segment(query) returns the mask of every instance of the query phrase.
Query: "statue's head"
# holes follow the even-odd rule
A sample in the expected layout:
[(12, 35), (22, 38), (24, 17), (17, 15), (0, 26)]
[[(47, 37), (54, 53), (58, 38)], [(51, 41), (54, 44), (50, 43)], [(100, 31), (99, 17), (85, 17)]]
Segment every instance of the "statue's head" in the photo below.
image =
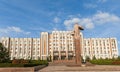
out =
[(82, 26), (78, 26), (80, 25), (77, 23), (74, 24), (74, 29), (78, 29), (77, 28), (80, 30), (84, 30)]

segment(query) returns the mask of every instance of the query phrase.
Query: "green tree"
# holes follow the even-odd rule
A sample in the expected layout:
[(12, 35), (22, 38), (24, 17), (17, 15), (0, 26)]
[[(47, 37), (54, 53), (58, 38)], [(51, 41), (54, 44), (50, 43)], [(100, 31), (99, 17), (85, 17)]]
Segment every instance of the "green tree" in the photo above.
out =
[(120, 56), (119, 55), (117, 59), (120, 60)]
[(4, 63), (9, 61), (10, 59), (8, 50), (1, 44), (3, 43), (0, 43), (0, 63)]
[(84, 62), (83, 56), (81, 56), (81, 61)]
[(96, 58), (97, 57), (93, 56), (93, 60), (96, 60)]
[(53, 57), (50, 55), (49, 58), (50, 63), (52, 60), (51, 58)]
[(88, 61), (89, 63), (90, 60), (89, 56), (86, 56), (86, 61)]

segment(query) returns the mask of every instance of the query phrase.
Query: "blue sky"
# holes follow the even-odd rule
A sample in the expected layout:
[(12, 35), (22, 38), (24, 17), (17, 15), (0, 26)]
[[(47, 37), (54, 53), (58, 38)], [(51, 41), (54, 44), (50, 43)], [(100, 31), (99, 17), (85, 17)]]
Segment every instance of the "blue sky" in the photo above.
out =
[(118, 41), (118, 45), (120, 48), (120, 4), (119, 6), (120, 0), (0, 0), (0, 37), (6, 36), (9, 37), (40, 37), (40, 32), (50, 32), (54, 30), (72, 30), (73, 28), (74, 23), (78, 23), (83, 26), (85, 30), (83, 32), (85, 38), (96, 37), (94, 38), (107, 37), (116, 37)]

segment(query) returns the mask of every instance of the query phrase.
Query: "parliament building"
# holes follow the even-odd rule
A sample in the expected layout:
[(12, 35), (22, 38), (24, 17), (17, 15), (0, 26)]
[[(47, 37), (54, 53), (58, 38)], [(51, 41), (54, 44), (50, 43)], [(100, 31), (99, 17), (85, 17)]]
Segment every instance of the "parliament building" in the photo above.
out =
[[(8, 50), (12, 61), (13, 58), (18, 59), (28, 59), (39, 60), (37, 59), (46, 60), (47, 58), (51, 58), (52, 61), (57, 60), (73, 60), (75, 57), (75, 52), (74, 39), (72, 35), (71, 34), (72, 31), (52, 31), (52, 33), (45, 32), (41, 32), (41, 34), (40, 38), (18, 38), (2, 37), (1, 36), (0, 41)], [(81, 50), (81, 55), (84, 60), (88, 57), (91, 59), (94, 57), (98, 58), (97, 59), (101, 58), (103, 59), (108, 58), (110, 59), (114, 57), (115, 58), (117, 58), (119, 54), (118, 51), (117, 39), (115, 38), (84, 38), (84, 37), (81, 31), (80, 33), (80, 37), (81, 39), (80, 44), (82, 49)]]

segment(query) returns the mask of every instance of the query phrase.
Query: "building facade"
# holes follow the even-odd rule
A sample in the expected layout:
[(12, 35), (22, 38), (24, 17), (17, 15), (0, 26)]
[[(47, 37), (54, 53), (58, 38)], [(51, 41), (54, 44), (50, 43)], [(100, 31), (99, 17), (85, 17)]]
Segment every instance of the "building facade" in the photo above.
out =
[(116, 38), (87, 38), (85, 39), (84, 40), (84, 46), (83, 50), (84, 48), (83, 52), (84, 50), (84, 55), (90, 57), (91, 59), (95, 56), (97, 59), (104, 58), (102, 59), (109, 58), (114, 58), (112, 57), (117, 58), (119, 54), (118, 53), (117, 41)]
[[(71, 31), (52, 31), (52, 33), (50, 34), (47, 32), (41, 32), (41, 34), (40, 38), (16, 38), (2, 37), (0, 40), (1, 43), (8, 49), (11, 59), (11, 60), (15, 58), (18, 59), (28, 59), (39, 60), (37, 59), (45, 60), (51, 58), (51, 60), (74, 60), (75, 54), (74, 38), (73, 37), (71, 33), (73, 32)], [(117, 39), (115, 38), (84, 38), (82, 33), (80, 33), (80, 42), (82, 47), (81, 51), (81, 55), (85, 61), (86, 57), (90, 57), (91, 60), (94, 57), (98, 58), (97, 59), (101, 58), (105, 59), (106, 58), (117, 58), (119, 54), (118, 53)]]
[[(69, 60), (74, 59), (75, 55), (75, 50), (74, 41), (73, 37), (71, 33), (73, 32), (71, 31), (54, 31), (50, 34), (49, 41), (49, 55), (51, 55), (52, 59), (53, 60)], [(83, 36), (81, 32), (80, 35), (82, 40), (83, 40)], [(82, 44), (82, 41), (81, 42)]]

